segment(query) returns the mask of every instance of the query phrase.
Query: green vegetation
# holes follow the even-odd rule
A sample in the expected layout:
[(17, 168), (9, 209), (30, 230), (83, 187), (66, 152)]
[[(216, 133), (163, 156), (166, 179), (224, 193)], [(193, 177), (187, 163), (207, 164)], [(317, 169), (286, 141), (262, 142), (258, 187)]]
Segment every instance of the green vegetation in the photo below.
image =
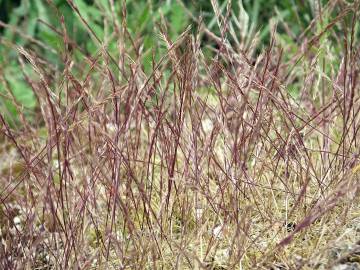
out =
[(359, 251), (360, 123), (360, 56), (359, 1), (267, 1), (263, 0), (219, 1), (143, 0), (139, 1), (93, 0), (0, 0), (0, 269), (313, 269), (360, 269)]
[[(1, 0), (1, 35), (5, 42), (11, 42), (0, 47), (0, 65), (5, 67), (3, 73), (19, 104), (33, 110), (36, 99), (23, 74), (18, 72), (21, 68), (17, 59), (16, 49), (12, 45), (29, 47), (34, 50), (53, 65), (56, 70), (64, 68), (62, 56), (64, 52), (64, 42), (61, 32), (60, 17), (64, 15), (64, 23), (70, 42), (69, 47), (75, 46), (81, 48), (82, 54), (75, 51), (73, 57), (79, 61), (84, 54), (92, 56), (98, 52), (100, 45), (99, 41), (105, 41), (104, 37), (108, 34), (109, 38), (105, 45), (108, 51), (114, 58), (118, 57), (119, 51), (116, 42), (111, 35), (121, 24), (126, 23), (127, 32), (124, 36), (125, 42), (131, 42), (126, 35), (140, 42), (137, 49), (141, 49), (142, 55), (141, 62), (148, 73), (151, 69), (152, 54), (155, 49), (155, 59), (157, 60), (167, 52), (158, 41), (159, 25), (168, 26), (168, 34), (173, 41), (190, 24), (194, 25), (201, 15), (204, 23), (209, 30), (219, 35), (221, 31), (217, 28), (216, 18), (210, 1), (199, 1), (195, 3), (183, 3), (179, 1), (126, 1), (126, 20), (121, 19), (122, 9), (121, 1), (114, 1), (114, 14), (119, 16), (117, 25), (112, 24), (113, 13), (110, 1), (96, 1), (78, 0), (74, 1), (82, 17), (79, 17), (66, 0), (49, 1), (27, 0), (20, 1), (6, 0)], [(270, 38), (270, 20), (274, 23), (286, 21), (294, 36), (301, 34), (311, 21), (314, 11), (310, 2), (296, 4), (294, 1), (244, 1), (243, 5), (232, 5), (234, 25), (242, 25), (240, 30), (242, 34), (247, 36), (247, 43), (251, 42), (255, 33), (259, 33), (260, 42), (258, 49), (268, 45)], [(17, 118), (16, 111), (13, 100), (9, 102), (2, 100), (0, 106), (13, 117)], [(279, 27), (284, 41), (289, 44), (293, 42), (285, 33), (284, 27)], [(222, 1), (219, 6), (221, 12), (225, 12), (227, 8), (227, 1)], [(206, 38), (204, 45), (214, 45)], [(84, 24), (85, 20), (91, 30)], [(26, 112), (27, 117), (32, 112)], [(294, 50), (298, 49), (295, 43)], [(4, 88), (0, 91), (4, 94)]]

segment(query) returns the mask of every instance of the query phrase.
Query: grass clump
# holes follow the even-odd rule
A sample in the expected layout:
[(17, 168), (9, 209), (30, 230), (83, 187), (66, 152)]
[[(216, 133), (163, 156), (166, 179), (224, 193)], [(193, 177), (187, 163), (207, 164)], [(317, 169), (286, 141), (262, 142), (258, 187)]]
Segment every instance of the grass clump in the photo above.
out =
[[(327, 269), (358, 264), (359, 210), (359, 72), (359, 28), (358, 19), (359, 1), (346, 2), (332, 1), (313, 9), (311, 22), (295, 36), (285, 19), (270, 24), (269, 44), (263, 47), (258, 42), (260, 38), (246, 20), (251, 20), (241, 4), (233, 10), (230, 2), (223, 6), (211, 0), (217, 31), (210, 31), (209, 24), (196, 17), (181, 1), (177, 3), (193, 23), (175, 38), (170, 24), (163, 17), (156, 29), (157, 41), (149, 51), (143, 46), (145, 37), (129, 31), (126, 6), (110, 0), (100, 17), (103, 28), (101, 39), (97, 34), (99, 25), (91, 26), (74, 1), (67, 1), (68, 7), (91, 39), (92, 52), (86, 51), (72, 38), (61, 10), (48, 1), (58, 23), (47, 27), (61, 39), (61, 46), (55, 51), (60, 62), (55, 64), (42, 40), (30, 40), (27, 46), (3, 38), (0, 43), (15, 55), (19, 72), (35, 97), (37, 105), (25, 106), (18, 102), (5, 71), (1, 70), (1, 87), (0, 179), (0, 223), (1, 231), (0, 264), (4, 269), (105, 269)], [(17, 113), (6, 110), (8, 102)]]

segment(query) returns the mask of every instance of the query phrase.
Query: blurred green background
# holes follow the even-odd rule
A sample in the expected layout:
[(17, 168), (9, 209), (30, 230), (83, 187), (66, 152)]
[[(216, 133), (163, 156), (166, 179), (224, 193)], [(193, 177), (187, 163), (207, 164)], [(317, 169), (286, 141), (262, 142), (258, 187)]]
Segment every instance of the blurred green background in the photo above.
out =
[[(23, 107), (25, 114), (31, 116), (31, 112), (38, 107), (36, 99), (24, 77), (23, 70), (19, 62), (18, 55), (15, 45), (22, 46), (34, 51), (45, 60), (60, 70), (63, 64), (62, 54), (64, 50), (63, 38), (59, 34), (62, 30), (59, 15), (63, 14), (68, 35), (82, 50), (86, 55), (93, 56), (99, 49), (99, 45), (83, 24), (66, 0), (0, 0), (0, 42), (0, 109), (4, 115), (16, 117), (17, 111), (13, 100), (9, 95), (9, 90), (18, 104)], [(163, 18), (167, 23), (167, 30), (171, 38), (175, 39), (188, 25), (192, 25), (192, 32), (197, 29), (194, 19), (201, 16), (204, 24), (212, 32), (220, 34), (217, 25), (211, 1), (199, 0), (188, 1), (164, 0), (128, 0), (126, 4), (126, 23), (130, 36), (142, 45), (141, 49), (145, 57), (151, 58), (153, 48), (157, 48), (155, 57), (159, 57), (166, 49), (159, 45), (158, 30)], [(239, 28), (251, 39), (257, 32), (260, 39), (260, 49), (269, 43), (270, 35), (270, 20), (274, 23), (284, 21), (295, 37), (305, 29), (313, 17), (315, 1), (284, 0), (280, 1), (270, 0), (244, 0), (232, 2), (232, 15)], [(109, 37), (114, 30), (111, 8), (109, 0), (73, 0), (83, 17), (99, 39), (103, 40)], [(122, 5), (125, 1), (114, 0), (116, 13), (120, 24), (122, 19)], [(283, 34), (284, 41), (296, 47), (296, 40), (285, 34), (285, 29), (278, 27), (278, 34)], [(118, 51), (116, 42), (109, 40), (108, 47), (110, 54), (116, 57)], [(227, 1), (218, 1), (219, 9), (226, 14)], [(151, 60), (143, 62), (145, 73), (151, 69)], [(203, 45), (211, 45), (209, 40), (203, 35)], [(78, 50), (74, 50), (72, 57), (76, 59)], [(24, 66), (31, 72), (31, 65)], [(79, 59), (83, 56), (79, 54)]]

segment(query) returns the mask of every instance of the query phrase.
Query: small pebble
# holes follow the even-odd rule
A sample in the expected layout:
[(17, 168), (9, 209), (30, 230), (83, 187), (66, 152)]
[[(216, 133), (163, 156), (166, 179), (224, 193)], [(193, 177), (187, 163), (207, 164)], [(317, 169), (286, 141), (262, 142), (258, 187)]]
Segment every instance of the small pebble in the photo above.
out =
[(360, 267), (358, 263), (351, 263), (349, 264), (340, 264), (332, 267), (332, 270), (360, 270)]

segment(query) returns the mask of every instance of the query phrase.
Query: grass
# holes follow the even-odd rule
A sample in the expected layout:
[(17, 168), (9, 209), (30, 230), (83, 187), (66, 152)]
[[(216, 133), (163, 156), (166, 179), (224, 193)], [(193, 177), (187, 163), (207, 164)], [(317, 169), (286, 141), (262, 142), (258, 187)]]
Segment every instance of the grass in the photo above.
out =
[[(58, 48), (51, 48), (43, 40), (26, 37), (29, 43), (17, 43), (8, 38), (1, 39), (1, 46), (12, 52), (2, 60), (13, 66), (11, 54), (16, 56), (16, 69), (1, 68), (1, 103), (12, 106), (3, 106), (0, 115), (0, 225), (1, 229), (0, 266), (5, 269), (345, 269), (340, 267), (359, 265), (359, 133), (359, 26), (358, 19), (359, 1), (346, 2), (330, 1), (315, 9), (313, 18), (304, 29), (292, 29), (283, 18), (269, 24), (269, 45), (262, 46), (260, 34), (251, 28), (251, 18), (241, 6), (222, 5), (212, 1), (214, 23), (204, 21), (184, 5), (178, 2), (192, 22), (191, 27), (174, 30), (165, 17), (157, 23), (156, 38), (150, 48), (143, 46), (147, 37), (128, 29), (127, 6), (119, 6), (110, 1), (101, 18), (104, 29), (93, 27), (74, 1), (68, 1), (68, 7), (90, 39), (88, 52), (76, 41), (59, 9), (49, 1), (55, 23), (47, 28), (61, 41)], [(22, 87), (21, 82), (30, 88), (35, 101), (29, 105), (20, 101), (14, 90)]]

